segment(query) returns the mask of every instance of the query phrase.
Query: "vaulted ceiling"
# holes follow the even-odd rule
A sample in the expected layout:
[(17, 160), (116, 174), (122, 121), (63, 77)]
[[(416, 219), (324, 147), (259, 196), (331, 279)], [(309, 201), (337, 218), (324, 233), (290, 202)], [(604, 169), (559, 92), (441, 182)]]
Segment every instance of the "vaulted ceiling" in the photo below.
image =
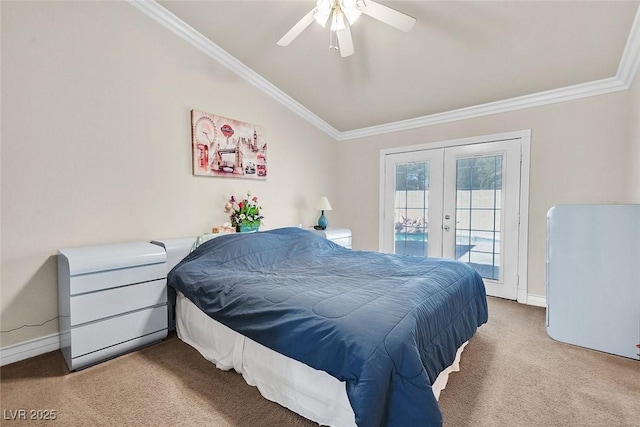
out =
[(218, 60), (231, 58), (231, 67), (292, 108), (303, 110), (301, 114), (338, 139), (416, 124), (425, 124), (454, 112), (482, 111), (505, 104), (517, 108), (530, 102), (543, 102), (546, 97), (578, 95), (618, 90), (626, 74), (637, 72), (640, 47), (638, 1), (378, 1), (418, 19), (414, 28), (407, 34), (363, 14), (351, 28), (356, 54), (345, 58), (329, 48), (329, 30), (313, 23), (286, 48), (275, 43), (305, 14), (315, 6), (315, 0), (281, 1), (163, 1), (144, 5), (130, 1), (187, 39), (195, 37), (203, 50), (214, 50)]

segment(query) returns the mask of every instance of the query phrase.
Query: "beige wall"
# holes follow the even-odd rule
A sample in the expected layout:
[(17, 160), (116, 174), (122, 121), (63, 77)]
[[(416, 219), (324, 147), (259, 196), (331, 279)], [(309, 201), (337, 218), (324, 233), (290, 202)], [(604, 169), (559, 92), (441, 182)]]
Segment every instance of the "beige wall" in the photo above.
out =
[[(1, 214), (1, 330), (7, 330), (26, 324), (39, 324), (58, 315), (55, 252), (61, 247), (198, 235), (228, 220), (222, 209), (230, 193), (241, 194), (249, 189), (262, 200), (266, 228), (300, 224), (313, 225), (319, 213), (313, 208), (318, 197), (327, 194), (335, 210), (331, 221), (338, 221), (337, 177), (331, 173), (337, 153), (336, 142), (125, 2), (1, 2), (2, 81)], [(189, 111), (193, 108), (261, 125), (267, 129), (269, 178), (265, 181), (196, 177), (191, 174)], [(58, 332), (57, 320), (44, 325), (1, 334), (0, 347)]]
[(378, 250), (379, 158), (381, 149), (528, 129), (532, 129), (531, 148), (530, 203), (529, 219), (528, 290), (531, 295), (545, 295), (545, 264), (546, 212), (554, 204), (581, 203), (618, 203), (631, 202), (633, 198), (628, 189), (629, 165), (627, 161), (629, 154), (628, 136), (630, 124), (629, 91), (618, 93), (456, 122), (348, 141), (340, 143), (340, 204), (348, 209), (344, 222), (353, 229), (355, 249)]

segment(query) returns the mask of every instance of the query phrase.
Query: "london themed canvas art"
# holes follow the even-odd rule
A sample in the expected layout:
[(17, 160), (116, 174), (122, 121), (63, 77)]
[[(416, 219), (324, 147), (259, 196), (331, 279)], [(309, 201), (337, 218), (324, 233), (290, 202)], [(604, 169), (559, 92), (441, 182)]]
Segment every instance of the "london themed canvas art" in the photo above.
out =
[(199, 176), (210, 176), (257, 179), (267, 179), (267, 145), (264, 127), (200, 111), (193, 109), (191, 113), (193, 174)]

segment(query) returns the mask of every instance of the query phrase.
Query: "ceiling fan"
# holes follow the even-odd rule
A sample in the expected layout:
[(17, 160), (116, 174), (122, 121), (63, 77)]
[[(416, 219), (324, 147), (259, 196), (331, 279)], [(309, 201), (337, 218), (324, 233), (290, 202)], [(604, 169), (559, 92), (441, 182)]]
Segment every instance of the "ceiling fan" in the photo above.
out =
[(291, 28), (276, 44), (283, 46), (287, 46), (311, 24), (314, 20), (324, 27), (330, 21), (330, 48), (339, 50), (342, 57), (346, 57), (355, 53), (350, 28), (357, 20), (360, 14), (364, 14), (403, 31), (408, 32), (416, 22), (415, 18), (371, 0), (317, 0), (316, 6)]

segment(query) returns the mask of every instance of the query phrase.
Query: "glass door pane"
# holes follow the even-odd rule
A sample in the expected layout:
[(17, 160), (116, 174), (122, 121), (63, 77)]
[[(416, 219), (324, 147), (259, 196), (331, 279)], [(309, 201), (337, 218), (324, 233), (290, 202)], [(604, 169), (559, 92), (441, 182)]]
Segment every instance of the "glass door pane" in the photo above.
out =
[(502, 172), (503, 155), (498, 155), (482, 157), (461, 158), (456, 161), (456, 239), (455, 258), (472, 266), (484, 278), (500, 281), (501, 204), (502, 196)]
[(442, 244), (442, 188), (444, 151), (439, 149), (424, 151), (393, 154), (385, 156), (383, 204), (381, 231), (382, 236), (381, 249), (384, 252), (416, 256), (441, 256)]
[(424, 162), (396, 164), (396, 181), (394, 208), (394, 254), (425, 256), (428, 254), (428, 225), (429, 183), (429, 162)]

